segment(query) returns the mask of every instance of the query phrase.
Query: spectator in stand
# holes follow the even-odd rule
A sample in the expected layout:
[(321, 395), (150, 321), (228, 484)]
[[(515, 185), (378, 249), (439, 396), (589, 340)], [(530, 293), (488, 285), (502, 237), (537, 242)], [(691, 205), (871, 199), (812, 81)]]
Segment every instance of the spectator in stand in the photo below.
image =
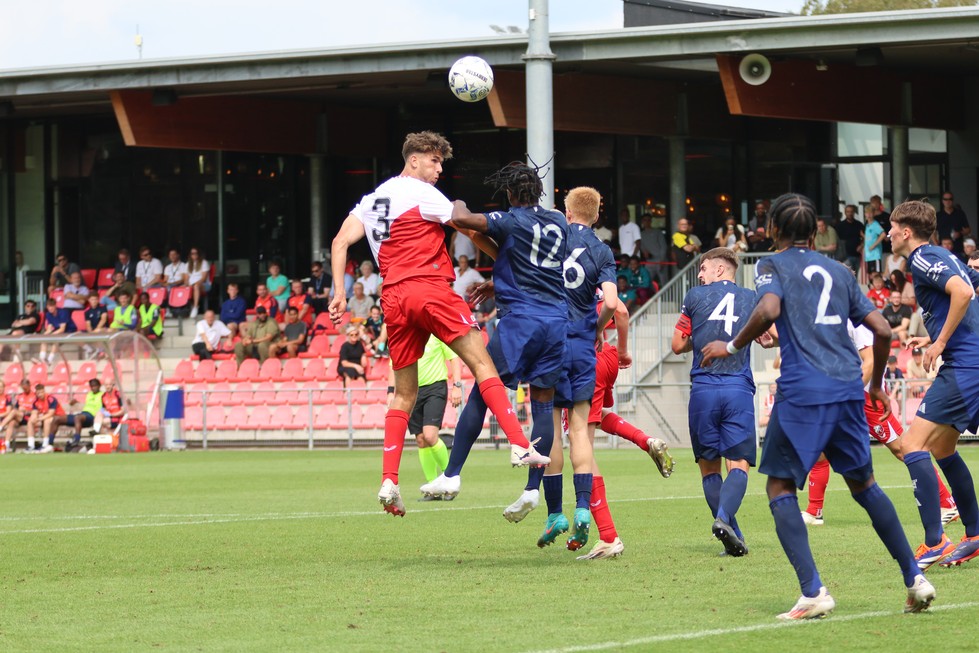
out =
[(370, 309), (374, 304), (374, 299), (365, 293), (365, 285), (360, 281), (356, 281), (353, 287), (353, 295), (347, 300), (347, 310), (351, 313), (351, 322), (363, 322), (369, 317)]
[(593, 228), (595, 234), (598, 239), (611, 247), (613, 235), (611, 230), (607, 227), (604, 215), (598, 221)]
[(108, 312), (106, 308), (100, 304), (97, 295), (91, 293), (88, 297), (87, 308), (84, 313), (85, 320), (84, 325), (84, 331), (91, 333), (100, 333), (109, 331), (108, 324)]
[(979, 271), (979, 251), (978, 251), (971, 254), (967, 263), (968, 267), (973, 269)]
[(24, 307), (24, 313), (20, 314), (11, 324), (11, 328), (8, 334), (13, 336), (26, 335), (37, 333), (40, 329), (42, 318), (37, 309), (37, 303), (33, 300), (26, 300)]
[(725, 247), (736, 252), (743, 252), (748, 250), (748, 243), (743, 228), (738, 224), (733, 216), (728, 216), (725, 220), (725, 224), (716, 231), (715, 238), (715, 243), (720, 247)]
[(277, 299), (271, 295), (266, 285), (262, 283), (258, 283), (256, 287), (256, 296), (255, 307), (256, 311), (260, 307), (264, 308), (268, 316), (275, 319), (279, 312)]
[(387, 330), (384, 323), (383, 314), (379, 305), (376, 305), (370, 308), (370, 314), (364, 325), (368, 329), (370, 338), (370, 347), (375, 358), (387, 356)]
[(296, 308), (300, 322), (304, 323), (309, 328), (313, 325), (314, 313), (311, 298), (304, 288), (301, 280), (291, 280), (291, 293), (287, 301), (288, 307)]
[(168, 289), (187, 285), (187, 281), (189, 276), (187, 264), (181, 260), (180, 252), (174, 248), (170, 248), (168, 255), (169, 263), (164, 269), (163, 273), (164, 283)]
[(140, 294), (139, 298), (140, 302), (138, 307), (139, 317), (139, 325), (136, 330), (140, 333), (148, 338), (153, 337), (158, 339), (162, 336), (163, 330), (163, 321), (161, 307), (151, 302), (149, 294), (145, 291)]
[(867, 293), (867, 296), (878, 310), (882, 310), (887, 304), (889, 299), (889, 291), (885, 287), (883, 278), (880, 273), (876, 272), (871, 275), (871, 286)]
[[(137, 264), (132, 260), (128, 249), (123, 248), (118, 251), (117, 260), (114, 265), (114, 272), (121, 272), (125, 280), (131, 282), (135, 288), (137, 276)], [(112, 278), (115, 279), (115, 274)]]
[[(888, 356), (887, 365), (883, 378), (885, 385), (885, 389), (892, 401), (901, 409), (904, 409), (900, 400), (901, 394), (901, 385), (905, 377), (903, 372), (898, 368), (896, 356)], [(900, 417), (900, 410), (897, 418), (901, 418)]]
[(247, 304), (243, 298), (239, 296), (239, 288), (238, 284), (233, 282), (228, 284), (227, 289), (228, 299), (222, 303), (219, 319), (226, 325), (233, 335), (238, 333), (238, 325), (246, 321)]
[(345, 268), (343, 281), (345, 293), (349, 297), (353, 291), (353, 285), (356, 280), (357, 270), (357, 266), (354, 260), (348, 260)]
[(69, 276), (69, 281), (64, 287), (64, 294), (63, 307), (69, 311), (80, 310), (85, 308), (90, 291), (84, 284), (82, 280), (82, 276), (80, 272), (72, 272)]
[(131, 304), (132, 295), (125, 291), (121, 291), (117, 296), (119, 302), (118, 306), (114, 311), (113, 319), (110, 325), (110, 330), (135, 330), (139, 323), (139, 316), (135, 306)]
[(922, 362), (923, 358), (923, 350), (919, 348), (912, 349), (912, 358), (907, 364), (905, 377), (909, 380), (907, 384), (913, 396), (920, 397), (924, 395), (926, 390), (937, 375), (939, 366), (937, 361), (931, 370), (925, 370)]
[(231, 336), (231, 332), (216, 316), (213, 310), (206, 310), (202, 320), (197, 322), (195, 336), (192, 342), (192, 351), (201, 359), (211, 359), (213, 353), (220, 349), (221, 339)]
[(35, 433), (39, 428), (42, 432), (42, 447), (37, 451), (41, 453), (50, 453), (54, 451), (53, 443), (58, 427), (67, 423), (67, 418), (64, 409), (55, 397), (46, 394), (45, 386), (39, 383), (35, 385), (35, 400), (32, 408), (32, 412), (27, 422), (28, 451), (34, 450)]
[(648, 271), (637, 256), (632, 256), (629, 261), (629, 265), (625, 273), (630, 289), (636, 292), (636, 305), (641, 306), (653, 296), (653, 289), (651, 277)]
[(940, 239), (939, 243), (941, 247), (954, 254), (954, 240), (950, 237), (944, 237)]
[(479, 258), (480, 252), (469, 236), (455, 229), (451, 237), (449, 247), (449, 254), (452, 259), (458, 263), (460, 257), (465, 256), (468, 261), (476, 262)]
[(311, 268), (311, 274), (308, 287), (308, 292), (312, 301), (312, 305), (313, 309), (317, 314), (328, 310), (329, 299), (332, 286), (332, 278), (329, 274), (324, 272), (323, 264), (319, 261), (313, 261)]
[(56, 256), (56, 264), (52, 269), (49, 278), (48, 294), (51, 294), (56, 289), (64, 287), (69, 283), (70, 275), (76, 272), (80, 274), (80, 268), (76, 263), (70, 262), (64, 253), (58, 253)]
[(620, 226), (618, 232), (620, 251), (621, 255), (631, 257), (639, 255), (641, 251), (640, 247), (641, 241), (641, 232), (639, 227), (632, 219), (631, 213), (628, 209), (624, 208), (620, 212)]
[(890, 275), (896, 271), (903, 274), (906, 272), (907, 260), (903, 255), (892, 252), (885, 257), (884, 267), (885, 265), (885, 274)]
[(637, 295), (635, 291), (630, 289), (628, 279), (624, 276), (617, 276), (618, 297), (620, 302), (626, 307), (631, 315), (636, 309)]
[(975, 241), (971, 238), (967, 238), (963, 240), (963, 251), (960, 257), (963, 262), (967, 264), (971, 257), (977, 250)]
[(939, 239), (948, 238), (952, 240), (954, 252), (963, 252), (965, 238), (972, 234), (965, 212), (954, 203), (954, 193), (947, 191), (942, 194), (941, 208), (936, 212), (937, 224), (937, 235)]
[(759, 419), (759, 426), (768, 426), (776, 398), (777, 392), (777, 382), (772, 382), (768, 387), (768, 393), (763, 400), (762, 409)]
[(814, 249), (828, 258), (835, 259), (838, 246), (838, 236), (834, 227), (828, 225), (825, 218), (817, 218), (817, 231), (814, 240)]
[(270, 295), (275, 299), (278, 304), (279, 313), (284, 311), (288, 304), (289, 288), (289, 280), (281, 271), (281, 266), (276, 260), (269, 263), (268, 269), (269, 275), (266, 281), (266, 286)]
[(748, 231), (756, 233), (758, 229), (767, 229), (768, 219), (767, 212), (768, 208), (765, 202), (761, 201), (755, 203), (753, 216), (748, 220)]
[[(46, 304), (45, 323), (43, 332), (44, 336), (58, 336), (76, 332), (77, 328), (71, 316), (71, 311), (64, 308), (58, 308), (56, 300), (48, 299)], [(39, 358), (36, 362), (45, 361), (49, 364), (53, 364), (58, 348), (56, 344), (52, 345), (49, 353), (45, 344), (41, 344)]]
[(149, 247), (143, 246), (140, 250), (140, 260), (136, 266), (136, 289), (141, 290), (155, 287), (162, 286), (164, 282), (164, 269), (160, 260), (154, 257)]
[(864, 260), (869, 274), (882, 272), (882, 267), (883, 249), (882, 244), (886, 238), (887, 232), (883, 230), (881, 224), (875, 219), (873, 206), (867, 206), (865, 209), (864, 246)]
[(658, 283), (660, 287), (670, 278), (670, 267), (662, 264), (669, 260), (669, 251), (667, 247), (666, 235), (662, 229), (652, 227), (653, 216), (647, 212), (641, 216), (640, 223), (641, 227), (640, 234), (641, 257), (651, 264), (648, 268), (651, 278)]
[(189, 260), (186, 265), (188, 277), (186, 282), (192, 287), (192, 305), (190, 317), (194, 319), (198, 315), (201, 298), (206, 296), (211, 290), (210, 272), (211, 270), (210, 264), (203, 256), (199, 248), (194, 247), (189, 250)]
[(470, 301), (479, 300), (475, 303), (474, 310), (479, 327), (486, 331), (487, 339), (492, 339), (498, 320), (497, 309), (494, 296), (481, 296), (478, 294), (479, 284), (472, 284), (467, 290), (467, 295)]
[(278, 324), (273, 320), (269, 318), (268, 310), (263, 305), (255, 308), (256, 318), (253, 322), (248, 322), (240, 324), (241, 339), (235, 346), (234, 350), (236, 360), (239, 366), (245, 358), (256, 358), (263, 363), (269, 356), (271, 343), (281, 336)]
[(119, 305), (118, 296), (121, 292), (126, 292), (131, 297), (136, 296), (136, 284), (126, 279), (122, 271), (116, 271), (113, 275), (113, 285), (107, 289), (99, 302), (109, 310), (113, 310)]
[(895, 271), (890, 274), (889, 283), (890, 290), (899, 292), (901, 294), (902, 304), (910, 308), (913, 313), (916, 306), (916, 300), (913, 287), (913, 283), (909, 282), (905, 274), (899, 271)]
[(677, 223), (677, 230), (672, 237), (672, 257), (676, 264), (676, 270), (678, 271), (682, 269), (692, 261), (700, 251), (700, 247), (692, 237), (692, 226), (690, 222), (687, 218), (680, 218)]
[(769, 252), (773, 250), (773, 240), (767, 236), (766, 228), (758, 228), (753, 234), (749, 234), (748, 240), (749, 244), (749, 251), (754, 253)]
[(281, 337), (270, 344), (269, 349), (269, 357), (276, 357), (284, 353), (290, 358), (296, 358), (298, 354), (306, 351), (307, 325), (299, 319), (299, 312), (295, 306), (288, 306), (285, 313), (285, 323)]
[(380, 277), (374, 270), (373, 262), (370, 260), (365, 260), (359, 265), (360, 276), (355, 280), (363, 285), (363, 289), (366, 294), (376, 298), (379, 293), (379, 287), (381, 283)]
[(343, 383), (345, 388), (348, 380), (355, 380), (359, 378), (366, 378), (367, 356), (366, 351), (360, 337), (358, 327), (353, 324), (349, 324), (346, 329), (346, 340), (340, 348), (338, 367), (338, 376), (343, 379)]
[(469, 265), (470, 259), (465, 255), (458, 256), (458, 265), (455, 269), (456, 278), (453, 284), (453, 290), (464, 299), (468, 301), (466, 291), (469, 286), (474, 283), (480, 284), (486, 280), (482, 275)]
[[(870, 206), (874, 220), (876, 221), (883, 230), (885, 234), (889, 233), (891, 227), (890, 218), (890, 213), (885, 210), (882, 203), (882, 198), (878, 195), (873, 195), (869, 200)], [(881, 244), (883, 254), (888, 254), (892, 252), (889, 240), (884, 239)]]
[(844, 219), (835, 226), (838, 236), (844, 242), (845, 262), (855, 273), (860, 269), (861, 251), (861, 246), (864, 236), (864, 226), (855, 218), (857, 209), (856, 205), (849, 204), (844, 207)]
[(886, 319), (892, 330), (892, 340), (899, 341), (902, 346), (908, 341), (908, 331), (910, 324), (912, 312), (911, 308), (903, 304), (901, 292), (897, 290), (891, 290), (890, 292), (888, 305), (882, 310), (882, 315)]

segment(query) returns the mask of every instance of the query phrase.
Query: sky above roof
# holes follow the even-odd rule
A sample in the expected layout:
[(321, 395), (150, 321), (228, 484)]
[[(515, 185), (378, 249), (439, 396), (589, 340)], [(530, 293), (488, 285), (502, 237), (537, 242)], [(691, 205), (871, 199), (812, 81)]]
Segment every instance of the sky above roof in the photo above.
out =
[[(138, 28), (143, 40), (142, 57), (148, 59), (288, 50), (494, 36), (493, 24), (505, 30), (510, 26), (525, 30), (527, 25), (528, 0), (360, 0), (356, 2), (325, 0), (175, 0), (22, 0), (4, 8), (5, 19), (0, 22), (0, 69), (24, 68), (137, 60), (141, 54), (134, 41)], [(557, 32), (619, 28), (623, 23), (622, 0), (550, 0), (550, 31)], [(797, 13), (804, 0), (696, 0), (705, 3)]]

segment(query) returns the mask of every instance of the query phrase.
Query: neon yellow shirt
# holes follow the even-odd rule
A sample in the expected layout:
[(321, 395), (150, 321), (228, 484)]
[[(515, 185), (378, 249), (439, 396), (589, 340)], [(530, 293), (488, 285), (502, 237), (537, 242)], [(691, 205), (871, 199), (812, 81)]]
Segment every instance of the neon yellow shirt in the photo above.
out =
[(94, 416), (100, 412), (102, 408), (102, 402), (103, 392), (93, 393), (95, 392), (88, 392), (86, 398), (82, 411)]
[(423, 355), (418, 361), (418, 381), (419, 387), (430, 385), (441, 381), (445, 381), (448, 377), (446, 362), (458, 357), (450, 347), (432, 335), (426, 344)]

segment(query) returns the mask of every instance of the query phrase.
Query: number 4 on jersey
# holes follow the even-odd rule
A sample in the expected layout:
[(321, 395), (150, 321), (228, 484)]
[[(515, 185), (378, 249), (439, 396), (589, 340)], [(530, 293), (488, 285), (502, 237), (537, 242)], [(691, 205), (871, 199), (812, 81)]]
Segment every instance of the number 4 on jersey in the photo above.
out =
[(726, 293), (722, 299), (715, 308), (708, 318), (708, 320), (723, 321), (725, 333), (729, 336), (732, 336), (733, 324), (739, 320), (739, 317), (734, 314), (734, 299), (735, 297), (733, 293)]

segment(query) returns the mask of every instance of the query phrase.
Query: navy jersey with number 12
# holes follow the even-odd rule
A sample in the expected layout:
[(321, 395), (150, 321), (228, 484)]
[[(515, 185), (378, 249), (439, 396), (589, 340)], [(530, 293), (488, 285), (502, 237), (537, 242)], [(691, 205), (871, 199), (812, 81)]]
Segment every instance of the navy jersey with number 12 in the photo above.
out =
[(864, 393), (859, 356), (848, 334), (847, 319), (858, 325), (876, 308), (861, 291), (853, 274), (841, 264), (805, 248), (792, 248), (760, 260), (756, 268), (756, 291), (759, 299), (770, 292), (781, 300), (781, 312), (776, 322), (783, 361), (778, 382), (780, 396), (790, 403), (802, 406), (819, 405), (863, 399)]
[(738, 334), (745, 324), (754, 306), (755, 294), (726, 279), (690, 289), (684, 298), (680, 318), (675, 328), (691, 338), (693, 347), (693, 357), (691, 376), (693, 383), (719, 383), (730, 384), (732, 375), (743, 381), (747, 390), (754, 393), (755, 387), (750, 367), (750, 347), (746, 347), (733, 356), (713, 361), (709, 367), (701, 367), (702, 356), (701, 349), (708, 343), (716, 340), (730, 341)]

